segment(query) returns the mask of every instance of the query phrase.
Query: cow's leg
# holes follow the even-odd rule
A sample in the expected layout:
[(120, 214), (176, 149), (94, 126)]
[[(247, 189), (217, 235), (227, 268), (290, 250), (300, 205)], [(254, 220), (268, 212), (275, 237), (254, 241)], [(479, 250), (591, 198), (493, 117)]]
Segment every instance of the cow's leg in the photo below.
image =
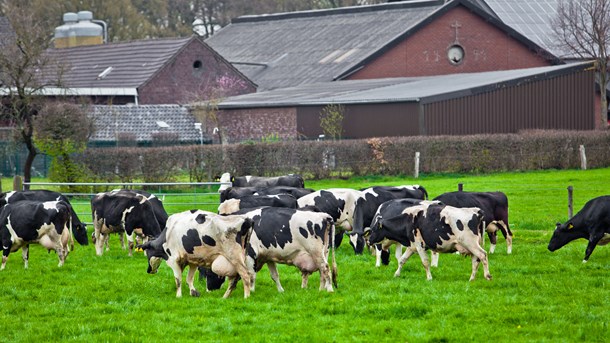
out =
[(0, 270), (4, 270), (6, 265), (7, 260), (10, 253), (11, 248), (11, 244), (10, 241), (8, 247), (3, 246), (3, 248), (2, 265), (0, 266)]
[(319, 290), (323, 290), (324, 289), (328, 292), (334, 292), (331, 279), (330, 270), (328, 263), (326, 261), (322, 261), (324, 262), (320, 265), (319, 271), (320, 275), (320, 286)]
[(375, 252), (376, 259), (375, 266), (376, 267), (380, 267), (382, 258), (381, 255), (382, 255), (382, 251), (381, 244), (375, 244), (373, 245)]
[[(238, 281), (238, 277), (236, 276), (231, 276), (233, 277), (228, 277), (228, 287), (226, 291), (223, 296), (223, 298), (227, 299), (236, 287)], [(245, 298), (247, 298), (246, 295)]]
[(95, 237), (95, 243), (96, 255), (98, 256), (102, 256), (103, 254), (104, 249), (104, 245), (108, 246), (107, 245), (108, 234), (104, 234), (102, 233), (100, 228), (96, 225), (94, 233)]
[(492, 254), (495, 252), (495, 248), (497, 243), (497, 231), (493, 230), (495, 231), (487, 231), (490, 242), (490, 244), (489, 253)]
[(595, 248), (604, 235), (603, 233), (601, 234), (594, 232), (599, 230), (594, 230), (593, 229), (594, 233), (590, 235), (588, 244), (585, 252), (585, 256), (582, 263), (586, 263)]
[(187, 284), (189, 288), (191, 296), (198, 297), (200, 296), (200, 292), (196, 290), (195, 286), (194, 285), (194, 277), (197, 270), (197, 266), (195, 265), (189, 265), (189, 270), (187, 276)]
[(430, 265), (428, 257), (425, 250), (424, 244), (423, 241), (420, 245), (420, 243), (416, 243), (416, 248), (421, 260), (423, 266), (426, 272), (426, 276), (427, 280), (432, 280), (432, 276), (430, 270)]
[[(135, 233), (133, 232), (130, 234), (125, 234), (127, 238), (128, 244), (128, 256), (132, 257), (133, 256), (134, 244), (134, 239)], [(125, 249), (124, 246), (123, 249)], [(123, 242), (122, 243), (123, 245)]]
[(279, 275), (276, 264), (275, 262), (268, 262), (267, 265), (269, 269), (270, 275), (273, 281), (275, 282), (278, 292), (284, 292), (284, 290), (280, 282)]
[(121, 231), (121, 232), (118, 233), (121, 246), (122, 249), (125, 250), (126, 250), (125, 240), (124, 237), (126, 234), (126, 233)]
[(246, 256), (245, 263), (250, 280), (250, 291), (253, 292), (255, 291), (256, 271), (261, 270), (256, 268), (256, 260), (250, 256)]
[(440, 255), (439, 253), (435, 251), (431, 251), (431, 266), (436, 268), (438, 267), (439, 255)]
[(182, 297), (182, 289), (181, 291), (182, 277), (183, 269), (176, 261), (172, 259), (167, 259), (166, 263), (172, 270), (174, 275), (176, 287), (176, 297), (178, 298)]
[(394, 272), (394, 277), (399, 277), (402, 269), (407, 260), (411, 257), (410, 256), (414, 254), (416, 250), (412, 247), (406, 247), (406, 251), (403, 254), (398, 261), (398, 267), (395, 273)]
[(467, 240), (460, 243), (460, 245), (468, 251), (472, 256), (472, 273), (470, 278), (470, 282), (474, 280), (480, 263), (482, 260), (484, 269), (484, 275), (487, 280), (491, 280), (492, 276), (490, 275), (488, 263), (488, 256), (486, 251), (478, 244), (476, 240)]
[(396, 243), (395, 246), (395, 257), (397, 261), (398, 262), (402, 256), (403, 252), (403, 248), (402, 244), (398, 243)]
[(29, 262), (28, 264), (29, 258), (29, 244), (25, 244), (22, 248), (22, 256), (24, 263), (24, 268), (27, 269), (28, 269)]
[(302, 283), (301, 287), (304, 289), (306, 289), (308, 284), (308, 278), (311, 273), (307, 271), (303, 271), (302, 269), (301, 274), (302, 272)]
[(227, 298), (235, 288), (240, 277), (242, 279), (244, 286), (244, 298), (248, 298), (250, 296), (251, 286), (252, 288), (251, 282), (250, 271), (245, 262), (243, 261), (249, 259), (244, 256), (243, 253), (236, 254), (229, 254), (228, 256), (224, 256), (233, 267), (236, 271), (239, 277), (235, 276), (229, 277), (229, 286), (223, 297)]

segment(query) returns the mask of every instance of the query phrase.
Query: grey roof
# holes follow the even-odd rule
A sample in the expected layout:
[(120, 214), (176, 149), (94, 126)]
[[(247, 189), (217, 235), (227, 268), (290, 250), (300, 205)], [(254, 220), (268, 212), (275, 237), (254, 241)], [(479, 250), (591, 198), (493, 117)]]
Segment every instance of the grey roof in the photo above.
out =
[(486, 2), (486, 4), (501, 21), (527, 37), (534, 42), (559, 57), (566, 58), (572, 58), (573, 54), (569, 52), (562, 50), (553, 42), (554, 35), (551, 24), (551, 20), (557, 15), (557, 7), (560, 0), (477, 0)]
[(564, 65), (477, 73), (455, 74), (423, 77), (374, 79), (370, 80), (351, 80), (311, 84), (307, 84), (295, 87), (242, 95), (228, 98), (219, 105), (219, 109), (252, 108), (257, 107), (282, 107), (307, 106), (333, 104), (384, 103), (403, 102), (419, 102), (423, 103), (454, 98), (486, 92), (505, 87), (561, 75), (590, 67), (590, 62)]
[[(181, 38), (157, 39), (77, 47), (61, 49), (52, 49), (51, 53), (55, 54), (59, 60), (66, 62), (67, 68), (66, 73), (61, 77), (65, 87), (74, 88), (92, 88), (109, 87), (136, 88), (142, 85), (147, 81), (158, 71), (193, 38)], [(103, 78), (99, 75), (110, 67), (113, 67)]]
[(326, 81), (331, 81), (372, 53), (378, 50), (406, 31), (415, 26), (443, 5), (443, 1), (412, 1), (368, 6), (351, 7), (329, 10), (320, 10), (240, 17), (205, 41), (209, 45), (259, 86), (259, 91), (292, 86), (299, 84)]
[(159, 133), (166, 133), (177, 135), (177, 140), (184, 143), (191, 142), (198, 142), (200, 138), (200, 132), (194, 127), (195, 120), (186, 107), (175, 105), (147, 105), (133, 106), (125, 105), (119, 106), (95, 105), (91, 107), (90, 115), (95, 119), (95, 132), (91, 140), (95, 142), (115, 142), (119, 136), (126, 134), (134, 138), (139, 142), (149, 142), (153, 141), (153, 136)]
[(0, 46), (4, 45), (5, 42), (9, 41), (9, 38), (14, 37), (14, 31), (7, 17), (1, 16), (0, 17)]

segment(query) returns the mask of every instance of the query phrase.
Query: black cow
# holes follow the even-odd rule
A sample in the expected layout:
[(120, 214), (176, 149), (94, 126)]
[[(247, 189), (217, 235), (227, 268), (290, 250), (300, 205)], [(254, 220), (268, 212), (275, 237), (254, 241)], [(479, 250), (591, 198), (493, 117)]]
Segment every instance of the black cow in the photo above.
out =
[(70, 206), (61, 200), (44, 202), (27, 200), (23, 200), (4, 205), (0, 214), (0, 247), (3, 252), (1, 270), (5, 269), (6, 264), (9, 254), (21, 248), (25, 268), (28, 268), (29, 250), (29, 244), (38, 243), (47, 249), (56, 251), (59, 258), (59, 266), (62, 266), (70, 250), (71, 236), (69, 229), (71, 217)]
[(573, 240), (581, 238), (589, 240), (585, 253), (583, 263), (587, 262), (590, 256), (597, 245), (604, 245), (610, 243), (610, 196), (600, 196), (587, 202), (579, 212), (563, 224), (558, 222), (548, 245), (548, 249), (552, 252), (562, 247)]
[(220, 202), (223, 202), (229, 199), (236, 199), (240, 198), (244, 196), (257, 195), (270, 195), (287, 194), (291, 195), (297, 199), (302, 197), (313, 192), (313, 189), (285, 186), (275, 186), (273, 187), (260, 188), (258, 187), (231, 187), (227, 188), (220, 192)]
[(95, 238), (96, 254), (100, 256), (103, 254), (103, 249), (109, 234), (115, 232), (121, 233), (124, 231), (127, 236), (129, 244), (129, 254), (131, 257), (134, 245), (132, 233), (136, 233), (139, 237), (156, 237), (160, 234), (162, 230), (156, 217), (154, 209), (150, 201), (144, 195), (131, 192), (112, 191), (105, 193), (99, 193), (91, 199), (92, 214), (95, 231)]
[(334, 219), (336, 231), (335, 238), (335, 248), (339, 247), (342, 241), (344, 233), (352, 231), (353, 223), (353, 219), (356, 203), (362, 196), (361, 192), (353, 189), (345, 188), (333, 188), (329, 189), (321, 190), (309, 194), (298, 199), (298, 207), (302, 209), (307, 208), (311, 210), (323, 212), (328, 214)]
[[(380, 225), (381, 221), (385, 218), (391, 218), (400, 215), (406, 208), (422, 204), (440, 204), (440, 201), (430, 201), (418, 199), (407, 198), (403, 199), (395, 199), (387, 201), (380, 205), (371, 223), (370, 227), (376, 227)], [(399, 262), (402, 255), (402, 245), (396, 241), (386, 240), (381, 243), (375, 245), (376, 255), (376, 267), (379, 267), (382, 262), (385, 266), (389, 264), (389, 247), (394, 244), (397, 244), (395, 255)], [(434, 267), (438, 266), (438, 254), (433, 253), (431, 265)], [(395, 276), (400, 276), (400, 270), (396, 270)]]
[(506, 195), (501, 192), (472, 192), (457, 191), (442, 194), (433, 199), (438, 200), (447, 205), (458, 207), (477, 207), (483, 210), (487, 233), (491, 243), (489, 252), (494, 253), (497, 240), (497, 231), (500, 230), (506, 240), (507, 246), (507, 253), (511, 255), (512, 249), (512, 239), (513, 235), (509, 227), (508, 214), (508, 200)]
[(42, 202), (51, 201), (58, 201), (60, 200), (68, 204), (70, 210), (71, 222), (72, 227), (70, 229), (76, 241), (81, 245), (88, 245), (88, 237), (85, 223), (81, 222), (67, 197), (58, 192), (47, 190), (28, 190), (26, 191), (13, 191), (0, 194), (0, 206), (4, 206), (8, 203), (12, 203), (24, 200), (29, 200)]
[(365, 230), (369, 227), (378, 208), (383, 203), (393, 199), (408, 198), (424, 200), (428, 198), (428, 194), (424, 187), (417, 185), (405, 185), (401, 186), (378, 186), (362, 189), (361, 190), (363, 196), (357, 202), (354, 214), (354, 224), (353, 231), (350, 235), (350, 242), (356, 254), (362, 254), (365, 245), (362, 236)]
[(386, 239), (394, 240), (406, 246), (407, 250), (399, 262), (400, 269), (411, 255), (416, 252), (420, 255), (421, 260), (426, 272), (427, 279), (431, 281), (430, 265), (424, 249), (429, 249), (435, 252), (448, 253), (457, 251), (464, 254), (472, 255), (472, 271), (470, 281), (474, 280), (479, 264), (483, 262), (485, 279), (492, 280), (489, 271), (487, 253), (479, 244), (483, 231), (483, 212), (478, 208), (458, 208), (441, 204), (422, 204), (408, 207), (398, 216), (381, 220), (380, 225), (373, 227), (366, 233), (370, 244), (378, 243)]
[(288, 194), (280, 194), (276, 195), (257, 195), (245, 196), (238, 199), (229, 199), (220, 204), (218, 208), (218, 214), (230, 214), (238, 211), (241, 209), (253, 208), (265, 206), (276, 207), (297, 208), (297, 199)]
[[(220, 178), (220, 182), (225, 183), (231, 182), (233, 187), (255, 187), (264, 188), (276, 186), (286, 186), (304, 188), (304, 181), (301, 175), (291, 174), (282, 176), (274, 177), (247, 176), (233, 177), (228, 173), (224, 173)], [(227, 188), (227, 185), (223, 185), (219, 188), (219, 192)]]

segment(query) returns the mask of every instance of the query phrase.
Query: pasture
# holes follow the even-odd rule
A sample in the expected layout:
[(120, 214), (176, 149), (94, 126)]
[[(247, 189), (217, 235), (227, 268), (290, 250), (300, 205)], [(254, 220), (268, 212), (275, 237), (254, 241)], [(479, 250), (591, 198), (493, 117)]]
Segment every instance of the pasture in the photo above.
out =
[[(499, 234), (497, 252), (489, 257), (492, 281), (484, 280), (481, 267), (475, 281), (468, 282), (471, 266), (470, 259), (453, 254), (441, 255), (438, 269), (432, 269), (433, 281), (427, 281), (418, 256), (414, 256), (406, 263), (401, 276), (393, 278), (397, 262), (392, 255), (389, 266), (375, 268), (373, 255), (355, 256), (346, 239), (337, 251), (338, 287), (334, 293), (318, 292), (319, 273), (311, 275), (308, 289), (300, 289), (300, 274), (295, 267), (278, 266), (285, 293), (278, 293), (265, 266), (259, 273), (256, 290), (249, 299), (244, 300), (242, 282), (229, 299), (222, 299), (223, 290), (206, 294), (204, 282), (195, 282), (202, 295), (199, 299), (188, 296), (187, 286), (183, 284), (183, 298), (176, 299), (172, 271), (163, 263), (157, 275), (146, 275), (147, 260), (140, 252), (131, 258), (121, 249), (116, 235), (111, 237), (111, 250), (97, 258), (93, 245), (76, 247), (62, 268), (57, 268), (58, 258), (37, 246), (30, 247), (30, 269), (24, 270), (20, 251), (10, 255), (6, 270), (0, 272), (0, 324), (3, 342), (67, 341), (158, 342), (166, 341), (307, 342), (390, 342), (553, 341), (608, 341), (610, 316), (609, 297), (610, 250), (608, 246), (597, 247), (587, 264), (582, 263), (586, 244), (584, 240), (576, 241), (551, 254), (546, 248), (555, 223), (567, 219), (567, 185), (573, 185), (575, 214), (590, 198), (609, 193), (610, 168), (592, 170), (546, 171), (481, 175), (425, 175), (419, 178), (374, 177), (345, 180), (306, 181), (306, 187), (317, 189), (336, 187), (358, 188), (375, 185), (422, 184), (432, 198), (444, 192), (456, 190), (459, 182), (468, 191), (504, 191), (509, 198), (511, 227), (514, 235), (513, 255), (507, 255), (505, 241)], [(187, 209), (176, 205), (165, 209), (171, 214)]]

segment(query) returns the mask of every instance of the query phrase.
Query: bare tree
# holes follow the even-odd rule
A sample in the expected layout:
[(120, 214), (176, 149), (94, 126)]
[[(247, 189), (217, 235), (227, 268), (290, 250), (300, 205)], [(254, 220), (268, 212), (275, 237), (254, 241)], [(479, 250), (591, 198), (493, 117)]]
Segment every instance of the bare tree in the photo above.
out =
[(581, 59), (594, 59), (600, 87), (601, 109), (601, 127), (606, 128), (608, 124), (608, 104), (606, 94), (609, 79), (608, 74), (610, 67), (610, 0), (561, 0), (558, 5), (556, 17), (552, 19), (551, 24), (557, 40), (557, 47), (574, 54)]
[(17, 141), (24, 144), (28, 152), (24, 166), (24, 182), (31, 182), (31, 170), (37, 151), (33, 140), (34, 126), (34, 118), (39, 112), (42, 106), (41, 90), (49, 86), (58, 86), (61, 79), (62, 70), (46, 52), (51, 42), (51, 38), (45, 24), (33, 16), (27, 7), (16, 1), (6, 6), (5, 11), (12, 30), (11, 34), (5, 34), (0, 42), (0, 85), (2, 93), (2, 117), (14, 127), (15, 137)]

